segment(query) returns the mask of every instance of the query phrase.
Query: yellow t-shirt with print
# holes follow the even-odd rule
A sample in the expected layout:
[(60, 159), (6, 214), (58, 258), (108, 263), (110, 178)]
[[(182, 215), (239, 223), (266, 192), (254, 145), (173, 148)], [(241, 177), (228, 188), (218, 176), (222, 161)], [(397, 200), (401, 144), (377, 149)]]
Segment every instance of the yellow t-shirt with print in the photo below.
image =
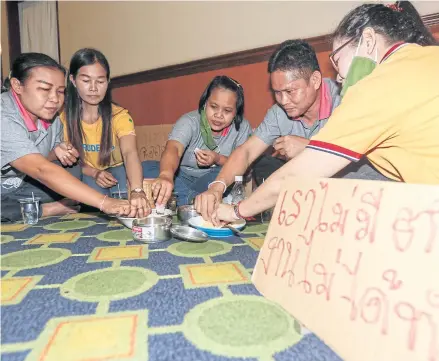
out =
[(368, 76), (349, 88), (341, 103), (332, 114), (324, 128), (315, 136), (311, 138), (309, 148), (327, 152), (355, 161), (359, 160), (362, 156), (366, 156), (377, 169), (382, 174), (394, 180), (408, 183), (439, 184), (439, 46), (429, 46), (423, 47), (413, 44), (408, 44), (395, 51)]
[[(84, 162), (91, 167), (101, 170), (111, 167), (115, 167), (123, 164), (123, 159), (119, 143), (120, 138), (127, 135), (135, 135), (135, 129), (133, 121), (127, 110), (123, 108), (113, 104), (112, 109), (113, 116), (112, 119), (112, 141), (113, 147), (109, 166), (103, 166), (99, 164), (99, 156), (100, 144), (102, 133), (102, 120), (101, 116), (94, 124), (89, 124), (82, 121), (82, 127), (84, 134), (83, 142)], [(61, 113), (60, 118), (64, 128), (64, 140), (68, 142), (68, 136), (65, 113)]]

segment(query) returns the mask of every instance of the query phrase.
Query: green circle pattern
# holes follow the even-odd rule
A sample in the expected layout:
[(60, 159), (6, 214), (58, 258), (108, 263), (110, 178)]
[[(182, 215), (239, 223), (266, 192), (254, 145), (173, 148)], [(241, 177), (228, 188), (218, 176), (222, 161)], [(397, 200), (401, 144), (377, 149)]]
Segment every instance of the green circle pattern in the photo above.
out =
[(133, 238), (132, 231), (128, 229), (124, 228), (125, 229), (121, 229), (104, 232), (98, 235), (97, 238), (98, 239), (102, 241), (112, 242), (129, 241), (133, 240)]
[(66, 221), (54, 223), (44, 226), (43, 228), (47, 230), (59, 231), (63, 231), (79, 229), (88, 228), (88, 227), (96, 225), (96, 222), (92, 221), (82, 220), (74, 220), (72, 221)]
[(10, 242), (14, 240), (15, 238), (13, 236), (9, 235), (1, 235), (0, 238), (0, 244), (2, 244)]
[(215, 256), (225, 254), (231, 251), (232, 247), (230, 244), (220, 241), (211, 240), (202, 243), (180, 242), (170, 245), (167, 249), (167, 251), (175, 256), (188, 257), (192, 258), (192, 257)]
[(268, 228), (268, 224), (255, 224), (257, 225), (253, 225), (245, 227), (241, 232), (245, 234), (256, 234), (263, 233), (267, 232)]
[(66, 281), (61, 287), (61, 295), (70, 299), (89, 302), (98, 302), (104, 300), (117, 300), (135, 296), (147, 291), (157, 283), (159, 279), (158, 274), (150, 270), (136, 267), (120, 267), (116, 268), (109, 268), (82, 273)]
[(36, 249), (20, 251), (6, 254), (1, 257), (1, 270), (16, 270), (38, 268), (59, 263), (71, 256), (71, 251), (65, 249), (55, 248), (48, 248), (46, 249)]
[(270, 356), (275, 353), (283, 350), (298, 342), (301, 338), (294, 320), (290, 315), (279, 306), (259, 296), (234, 296), (223, 298), (216, 298), (196, 306), (186, 315), (183, 325), (183, 331), (186, 337), (200, 349), (207, 350), (218, 355), (238, 357), (259, 357), (263, 355)]

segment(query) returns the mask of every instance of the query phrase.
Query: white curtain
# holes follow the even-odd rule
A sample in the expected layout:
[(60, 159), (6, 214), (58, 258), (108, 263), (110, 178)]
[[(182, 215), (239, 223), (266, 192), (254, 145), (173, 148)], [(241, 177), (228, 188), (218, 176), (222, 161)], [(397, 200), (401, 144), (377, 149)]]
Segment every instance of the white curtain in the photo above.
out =
[(58, 36), (56, 1), (23, 1), (18, 4), (19, 10), (20, 35), (21, 47), (21, 52), (38, 52), (46, 54), (59, 61)]

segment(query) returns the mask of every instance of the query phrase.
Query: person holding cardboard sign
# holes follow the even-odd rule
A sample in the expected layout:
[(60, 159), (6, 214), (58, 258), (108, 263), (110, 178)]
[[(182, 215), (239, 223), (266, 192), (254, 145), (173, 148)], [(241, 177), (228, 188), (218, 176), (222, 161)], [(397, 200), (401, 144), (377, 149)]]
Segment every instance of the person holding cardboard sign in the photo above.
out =
[(391, 6), (380, 4), (365, 4), (354, 9), (343, 19), (334, 33), (333, 48), (330, 58), (343, 86), (342, 92), (343, 100), (331, 116), (326, 126), (315, 136), (301, 153), (276, 172), (246, 200), (235, 206), (220, 205), (212, 215), (212, 223), (217, 224), (221, 221), (233, 221), (237, 218), (251, 216), (274, 206), (283, 183), (289, 176), (331, 177), (352, 162), (357, 162), (365, 156), (384, 176), (399, 182), (434, 184), (439, 183), (439, 67), (439, 50), (433, 37), (423, 24), (415, 8), (409, 2), (400, 2)]

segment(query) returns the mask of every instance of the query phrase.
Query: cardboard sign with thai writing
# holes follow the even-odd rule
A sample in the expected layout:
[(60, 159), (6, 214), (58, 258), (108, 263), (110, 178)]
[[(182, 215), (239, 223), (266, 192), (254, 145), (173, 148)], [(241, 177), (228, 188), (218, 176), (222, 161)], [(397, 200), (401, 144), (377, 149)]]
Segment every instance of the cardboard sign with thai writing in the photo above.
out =
[(399, 360), (439, 361), (439, 186), (408, 185), (399, 183), (334, 179), (314, 179), (292, 178), (287, 180), (278, 200), (268, 232), (253, 274), (253, 281), (260, 292), (266, 297), (279, 303), (303, 324), (322, 339), (342, 358), (349, 361), (380, 361)]

